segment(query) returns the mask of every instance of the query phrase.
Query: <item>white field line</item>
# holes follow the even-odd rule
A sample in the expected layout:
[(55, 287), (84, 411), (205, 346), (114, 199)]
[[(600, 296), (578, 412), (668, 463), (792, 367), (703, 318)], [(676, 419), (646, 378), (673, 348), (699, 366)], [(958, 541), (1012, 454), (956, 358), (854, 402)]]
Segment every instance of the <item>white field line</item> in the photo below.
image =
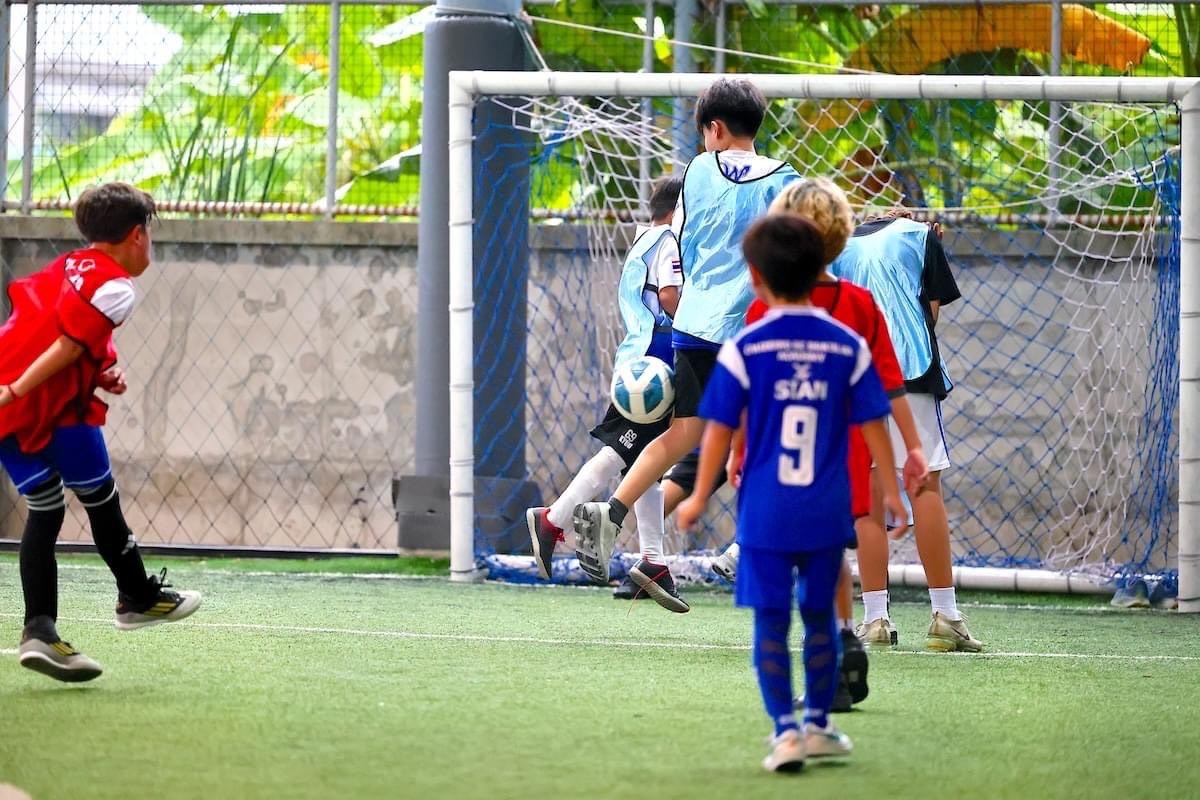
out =
[(0, 656), (13, 656), (18, 655), (19, 651), (16, 649), (0, 649)]
[[(242, 623), (209, 623), (187, 621), (178, 626), (215, 630), (240, 630), (284, 634), (313, 634), (343, 636), (505, 644), (533, 644), (537, 645), (643, 649), (660, 649), (745, 652), (751, 650), (749, 645), (609, 639), (567, 639), (563, 638), (430, 633), (406, 631), (337, 628), (331, 627), (274, 625)], [(1145, 662), (1157, 661), (1200, 662), (1200, 656), (1095, 654), (1024, 652), (998, 652), (941, 654), (924, 651), (895, 650), (889, 652), (898, 655), (951, 655), (966, 658), (1041, 658)], [(61, 621), (102, 625), (112, 625), (112, 618), (62, 618)], [(21, 618), (17, 613), (0, 613), (0, 617)]]

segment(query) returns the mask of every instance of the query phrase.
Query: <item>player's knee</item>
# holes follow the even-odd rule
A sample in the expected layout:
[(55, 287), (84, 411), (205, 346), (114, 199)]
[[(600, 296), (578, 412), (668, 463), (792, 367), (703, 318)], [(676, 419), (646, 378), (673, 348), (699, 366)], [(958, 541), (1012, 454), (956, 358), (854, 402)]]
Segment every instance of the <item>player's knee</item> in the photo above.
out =
[(85, 508), (95, 508), (108, 502), (115, 496), (117, 491), (114, 479), (110, 475), (101, 484), (87, 487), (73, 487), (73, 491), (80, 502)]
[(60, 477), (56, 476), (40, 484), (24, 495), (27, 508), (31, 512), (51, 513), (58, 511), (65, 511), (65, 496), (63, 483)]

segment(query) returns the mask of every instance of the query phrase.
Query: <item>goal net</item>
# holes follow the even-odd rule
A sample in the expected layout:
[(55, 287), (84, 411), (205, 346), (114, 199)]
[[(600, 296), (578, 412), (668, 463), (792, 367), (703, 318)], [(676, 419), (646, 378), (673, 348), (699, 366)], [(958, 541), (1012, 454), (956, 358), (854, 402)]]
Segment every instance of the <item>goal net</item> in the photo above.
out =
[[(954, 388), (942, 408), (952, 467), (942, 475), (956, 562), (959, 566), (1049, 570), (1107, 578), (1172, 573), (1178, 504), (1179, 112), (1166, 82), (1108, 80), (1108, 93), (1071, 79), (785, 78), (754, 79), (770, 97), (769, 113), (757, 139), (760, 152), (792, 163), (802, 175), (830, 177), (848, 193), (859, 217), (903, 204), (917, 219), (941, 222), (945, 249), (963, 297), (941, 311), (937, 335)], [(469, 266), (475, 301), (470, 486), (461, 472), (458, 489), (472, 494), (471, 520), (454, 520), (460, 558), (468, 534), (474, 563), (494, 578), (535, 579), (522, 510), (551, 502), (600, 445), (588, 433), (605, 413), (614, 350), (623, 335), (615, 297), (618, 275), (637, 224), (649, 222), (646, 201), (652, 180), (683, 169), (697, 142), (690, 101), (711, 76), (528, 75), (519, 83), (477, 73), (470, 161), (473, 237)], [(668, 548), (682, 579), (712, 580), (706, 561), (734, 537), (733, 494), (720, 491), (699, 531), (684, 537), (668, 523)], [(632, 519), (618, 544), (617, 578), (637, 550)], [(558, 553), (562, 580), (579, 580), (569, 534)], [(895, 546), (893, 563), (917, 563), (911, 537)], [(458, 469), (466, 469), (466, 433), (456, 449)]]

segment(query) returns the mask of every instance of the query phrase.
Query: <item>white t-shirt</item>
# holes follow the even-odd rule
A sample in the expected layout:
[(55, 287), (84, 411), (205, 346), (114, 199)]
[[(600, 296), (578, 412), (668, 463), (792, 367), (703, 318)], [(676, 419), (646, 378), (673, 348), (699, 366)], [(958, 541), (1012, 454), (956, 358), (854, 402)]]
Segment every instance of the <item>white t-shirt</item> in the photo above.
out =
[(136, 302), (137, 297), (133, 282), (128, 278), (121, 278), (107, 281), (95, 291), (91, 299), (92, 305), (109, 319), (116, 326), (123, 324), (130, 316)]
[(664, 236), (652, 257), (648, 274), (649, 284), (659, 290), (666, 287), (683, 285), (680, 253), (677, 242), (674, 236)]

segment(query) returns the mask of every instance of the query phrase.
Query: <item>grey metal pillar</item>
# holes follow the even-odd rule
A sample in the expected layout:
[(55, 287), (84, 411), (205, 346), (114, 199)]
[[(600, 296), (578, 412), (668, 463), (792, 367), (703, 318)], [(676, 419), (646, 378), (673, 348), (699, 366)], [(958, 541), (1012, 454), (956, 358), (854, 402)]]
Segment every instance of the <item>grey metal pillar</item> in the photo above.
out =
[[(402, 477), (395, 489), (402, 549), (446, 549), (448, 541), (449, 408), (448, 277), (448, 72), (457, 69), (521, 70), (529, 68), (526, 45), (515, 17), (522, 11), (519, 0), (438, 0), (436, 17), (425, 28), (419, 236), (416, 372), (415, 475)], [(519, 483), (525, 472), (525, 305), (528, 264), (528, 146), (510, 129), (487, 126), (492, 114), (501, 115), (497, 105), (482, 103), (476, 113), (477, 187), (504, 187), (509, 198), (500, 204), (490, 192), (475, 190), (476, 250), (476, 376), (476, 475), (501, 477)]]

